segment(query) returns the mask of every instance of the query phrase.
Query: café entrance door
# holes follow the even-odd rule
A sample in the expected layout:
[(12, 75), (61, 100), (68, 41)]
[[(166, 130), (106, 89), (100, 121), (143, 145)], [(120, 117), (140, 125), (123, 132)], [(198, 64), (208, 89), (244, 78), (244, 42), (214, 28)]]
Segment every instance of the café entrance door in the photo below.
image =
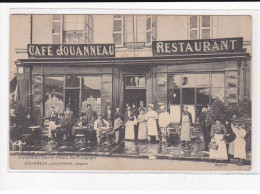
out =
[(146, 106), (146, 75), (144, 74), (136, 74), (134, 75), (125, 75), (124, 81), (125, 85), (124, 90), (124, 104), (128, 104), (127, 103), (131, 106), (133, 103), (137, 106), (135, 107), (139, 107), (140, 100), (144, 102), (144, 106)]

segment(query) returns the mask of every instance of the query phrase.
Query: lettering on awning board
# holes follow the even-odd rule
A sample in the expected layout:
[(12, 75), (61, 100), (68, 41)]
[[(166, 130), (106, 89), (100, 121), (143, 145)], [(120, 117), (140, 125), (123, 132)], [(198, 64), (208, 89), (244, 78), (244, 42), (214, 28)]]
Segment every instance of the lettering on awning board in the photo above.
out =
[(189, 40), (167, 41), (152, 41), (153, 56), (164, 55), (187, 54), (206, 53), (212, 53), (223, 52), (221, 53), (243, 52), (243, 39), (244, 38), (241, 37), (237, 38), (231, 38), (215, 39), (211, 39)]
[(29, 44), (27, 45), (28, 53), (28, 57), (31, 58), (33, 57), (38, 58), (88, 58), (97, 57), (95, 58), (104, 57), (115, 57), (115, 45), (113, 44), (76, 44), (78, 45), (72, 44), (40, 44), (42, 45), (36, 44)]

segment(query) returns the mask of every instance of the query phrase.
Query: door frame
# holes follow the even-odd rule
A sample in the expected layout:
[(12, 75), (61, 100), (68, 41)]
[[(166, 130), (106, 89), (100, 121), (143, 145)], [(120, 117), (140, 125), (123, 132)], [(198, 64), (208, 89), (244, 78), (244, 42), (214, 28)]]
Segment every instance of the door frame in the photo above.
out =
[(122, 112), (124, 112), (124, 108), (125, 104), (124, 104), (125, 78), (126, 75), (145, 75), (146, 82), (146, 105), (150, 103), (152, 103), (148, 99), (147, 93), (148, 95), (149, 91), (152, 95), (153, 86), (152, 81), (152, 67), (148, 66), (142, 66), (138, 65), (134, 66), (131, 65), (129, 68), (129, 66), (127, 67), (119, 68), (119, 82), (118, 87), (119, 103), (119, 107)]

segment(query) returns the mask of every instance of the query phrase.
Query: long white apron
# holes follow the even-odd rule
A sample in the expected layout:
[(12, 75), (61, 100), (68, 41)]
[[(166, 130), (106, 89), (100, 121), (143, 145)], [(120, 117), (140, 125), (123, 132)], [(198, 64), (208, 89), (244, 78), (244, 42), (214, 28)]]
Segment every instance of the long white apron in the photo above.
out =
[(191, 129), (189, 117), (188, 115), (183, 115), (182, 120), (181, 133), (180, 137), (181, 141), (191, 141)]
[(129, 120), (129, 121), (126, 122), (125, 133), (125, 139), (132, 140), (135, 138), (134, 131), (134, 121)]
[(156, 119), (158, 119), (158, 114), (154, 111), (148, 111), (146, 114), (147, 125), (148, 131), (148, 136), (158, 136), (157, 125)]
[(215, 134), (211, 141), (212, 142), (216, 142), (217, 146), (218, 144), (218, 148), (217, 150), (211, 149), (210, 148), (210, 152), (209, 156), (211, 159), (220, 160), (227, 160), (228, 158), (226, 144), (223, 139), (224, 137), (224, 135), (222, 134)]

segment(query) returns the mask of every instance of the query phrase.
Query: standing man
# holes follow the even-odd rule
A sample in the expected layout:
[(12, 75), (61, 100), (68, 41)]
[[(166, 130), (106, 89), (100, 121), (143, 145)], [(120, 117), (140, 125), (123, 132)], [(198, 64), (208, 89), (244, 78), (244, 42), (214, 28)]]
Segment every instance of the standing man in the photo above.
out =
[(56, 129), (56, 125), (58, 118), (58, 114), (55, 110), (55, 108), (53, 105), (51, 108), (51, 111), (49, 119), (49, 137), (50, 137), (52, 136), (51, 131), (55, 129)]
[(192, 121), (192, 117), (190, 112), (188, 112), (188, 107), (186, 106), (184, 106), (182, 115), (181, 120), (181, 134), (180, 138), (182, 142), (182, 146), (186, 147), (190, 147), (191, 137), (191, 129)]
[(201, 127), (203, 135), (204, 143), (204, 147), (203, 151), (209, 151), (209, 144), (211, 140), (210, 134), (211, 130), (211, 126), (210, 125), (206, 120), (206, 118), (208, 110), (205, 106), (204, 108), (203, 106), (202, 111), (199, 118), (199, 123)]
[(67, 105), (66, 110), (64, 113), (65, 117), (67, 120), (67, 124), (68, 128), (67, 128), (68, 130), (67, 135), (68, 139), (66, 140), (71, 141), (72, 139), (72, 127), (74, 123), (74, 115), (72, 111), (70, 111), (70, 107), (68, 106)]
[(153, 104), (149, 104), (148, 106), (148, 110), (145, 117), (147, 122), (148, 134), (148, 140), (151, 142), (153, 138), (158, 139), (158, 133), (157, 126), (158, 114), (153, 110), (154, 106)]
[(161, 111), (159, 115), (159, 127), (161, 131), (161, 136), (163, 137), (160, 137), (160, 141), (162, 141), (162, 143), (166, 146), (168, 146), (168, 140), (167, 142), (169, 134), (168, 131), (168, 126), (170, 122), (170, 116), (168, 112), (166, 111), (165, 110), (165, 106), (160, 106), (160, 111)]

